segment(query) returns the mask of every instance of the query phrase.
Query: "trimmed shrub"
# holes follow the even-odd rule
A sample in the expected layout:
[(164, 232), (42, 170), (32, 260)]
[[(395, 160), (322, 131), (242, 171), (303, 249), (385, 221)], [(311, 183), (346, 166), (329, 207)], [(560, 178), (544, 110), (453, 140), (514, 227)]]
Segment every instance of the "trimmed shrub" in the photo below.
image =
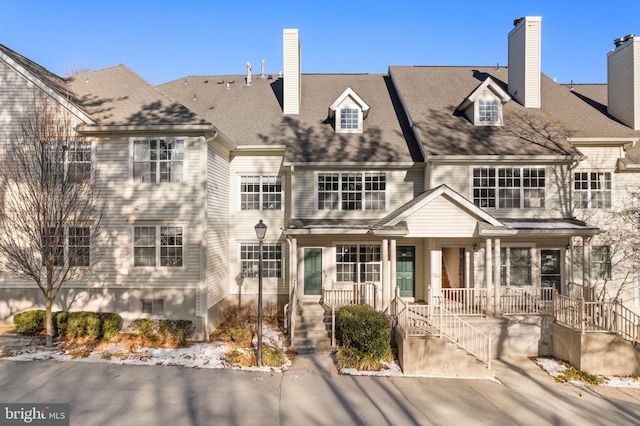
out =
[(93, 337), (97, 339), (102, 336), (101, 329), (101, 319), (99, 314), (94, 312), (81, 311), (79, 312), (70, 312), (67, 323), (67, 332), (72, 338)]
[(186, 345), (188, 339), (192, 338), (195, 328), (191, 320), (156, 320), (143, 318), (134, 320), (129, 326), (133, 331), (137, 335), (155, 342), (158, 341), (164, 341), (162, 342), (172, 341), (176, 343), (180, 346)]
[(109, 340), (118, 335), (121, 327), (122, 322), (122, 318), (119, 314), (111, 313), (101, 313), (100, 315), (102, 322), (102, 338), (105, 340)]
[(340, 309), (339, 314), (338, 329), (343, 346), (354, 348), (362, 355), (370, 355), (376, 359), (385, 360), (389, 358), (391, 353), (390, 339), (391, 335), (389, 321), (385, 314), (377, 311), (372, 307), (365, 305), (355, 305), (351, 306), (346, 306)]
[(45, 330), (45, 322), (46, 314), (44, 310), (32, 310), (15, 314), (13, 319), (14, 325), (13, 332), (18, 334), (35, 335)]
[(221, 308), (219, 317), (220, 323), (227, 328), (241, 327), (253, 323), (252, 319), (257, 316), (257, 307), (253, 304), (248, 304), (240, 305), (228, 302)]
[(55, 326), (57, 330), (56, 336), (57, 335), (62, 336), (66, 336), (67, 332), (68, 319), (69, 317), (69, 312), (65, 311), (61, 311), (63, 312), (58, 312), (55, 318)]

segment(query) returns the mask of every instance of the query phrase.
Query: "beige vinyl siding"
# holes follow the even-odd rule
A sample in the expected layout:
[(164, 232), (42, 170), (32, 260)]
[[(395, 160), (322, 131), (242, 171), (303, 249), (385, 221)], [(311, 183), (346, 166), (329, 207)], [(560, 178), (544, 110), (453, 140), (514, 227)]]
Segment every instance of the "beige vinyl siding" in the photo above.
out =
[[(261, 219), (268, 226), (267, 233), (264, 240), (264, 244), (282, 244), (282, 278), (263, 278), (263, 295), (288, 294), (288, 244), (282, 236), (282, 231), (286, 225), (288, 212), (290, 175), (287, 168), (283, 166), (283, 157), (279, 155), (273, 155), (243, 154), (237, 153), (232, 156), (230, 165), (229, 206), (230, 217), (229, 222), (229, 233), (231, 237), (228, 245), (229, 267), (229, 274), (227, 284), (227, 290), (230, 295), (240, 295), (257, 296), (258, 282), (257, 278), (240, 278), (240, 245), (244, 243), (249, 244), (257, 244), (258, 240), (256, 236), (254, 227)], [(283, 210), (240, 210), (240, 180), (241, 176), (281, 176), (283, 184)]]
[(523, 105), (528, 108), (540, 108), (541, 101), (540, 94), (540, 73), (541, 69), (540, 60), (541, 20), (536, 17), (525, 17), (523, 22), (519, 24), (509, 33), (508, 40), (509, 50), (508, 48), (509, 93)]
[(283, 45), (284, 67), (283, 110), (284, 114), (298, 114), (299, 110), (301, 95), (301, 80), (300, 45), (297, 29), (290, 29), (283, 32)]
[(210, 141), (207, 146), (207, 263), (206, 268), (207, 290), (207, 307), (209, 308), (225, 298), (229, 292), (229, 231), (229, 184), (230, 178), (229, 153), (214, 141)]
[(608, 65), (608, 112), (622, 122), (635, 130), (640, 130), (640, 40), (633, 40), (609, 53), (607, 57)]
[(410, 237), (472, 237), (475, 231), (477, 223), (477, 219), (445, 197), (438, 197), (407, 218)]
[[(388, 169), (371, 167), (366, 169), (351, 169), (331, 170), (319, 168), (315, 169), (295, 169), (295, 183), (293, 199), (295, 203), (295, 210), (292, 217), (308, 219), (356, 219), (361, 218), (366, 219), (383, 217), (412, 199), (424, 191), (424, 168), (411, 168), (407, 170)], [(387, 208), (383, 210), (355, 210), (351, 211), (339, 210), (317, 210), (317, 185), (316, 178), (318, 172), (322, 173), (327, 172), (385, 172), (387, 181)]]
[(484, 209), (490, 214), (498, 218), (559, 218), (571, 216), (570, 212), (569, 195), (571, 191), (571, 180), (572, 174), (569, 170), (569, 166), (565, 164), (549, 165), (518, 163), (514, 162), (496, 164), (479, 165), (459, 164), (432, 164), (431, 169), (432, 188), (444, 184), (473, 203), (473, 169), (485, 167), (502, 168), (516, 167), (529, 168), (545, 168), (545, 208), (518, 209)]

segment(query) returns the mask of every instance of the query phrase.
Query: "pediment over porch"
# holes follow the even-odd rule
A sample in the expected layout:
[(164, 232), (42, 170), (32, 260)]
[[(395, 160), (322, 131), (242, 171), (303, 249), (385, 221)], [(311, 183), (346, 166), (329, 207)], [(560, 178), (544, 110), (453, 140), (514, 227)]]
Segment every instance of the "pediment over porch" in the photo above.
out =
[(478, 229), (490, 229), (508, 234), (513, 231), (503, 223), (475, 205), (464, 197), (445, 185), (441, 185), (431, 190), (424, 192), (396, 210), (383, 219), (370, 230), (377, 235), (391, 235), (390, 229), (402, 223), (406, 223), (407, 233), (403, 236), (422, 238), (444, 237), (466, 238), (478, 236)]

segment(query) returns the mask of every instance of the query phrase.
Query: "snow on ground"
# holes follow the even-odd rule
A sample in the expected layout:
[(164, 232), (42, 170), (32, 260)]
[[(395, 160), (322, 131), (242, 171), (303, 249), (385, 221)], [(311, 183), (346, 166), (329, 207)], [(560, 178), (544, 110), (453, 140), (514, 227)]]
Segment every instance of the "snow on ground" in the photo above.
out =
[[(533, 360), (546, 372), (553, 377), (557, 377), (567, 371), (567, 367), (558, 360), (553, 358), (541, 357)], [(622, 388), (640, 388), (640, 379), (637, 377), (601, 376), (604, 380), (602, 386), (606, 386)], [(582, 381), (576, 380), (572, 380), (567, 382), (577, 386), (587, 386), (588, 384)]]
[[(36, 347), (29, 347), (22, 351), (14, 351), (14, 355), (2, 358), (7, 360), (18, 361), (35, 361), (44, 360), (111, 363), (123, 365), (152, 365), (179, 366), (189, 368), (232, 368), (253, 371), (269, 372), (270, 371), (281, 372), (287, 369), (291, 364), (289, 357), (283, 367), (245, 367), (233, 366), (226, 361), (225, 353), (234, 348), (231, 344), (218, 341), (208, 343), (196, 343), (187, 348), (168, 349), (139, 347), (132, 351), (126, 351), (114, 344), (110, 344), (101, 352), (93, 352), (87, 357), (73, 357), (69, 351), (62, 353), (54, 348)], [(263, 333), (263, 344), (285, 350), (280, 333), (266, 326)]]

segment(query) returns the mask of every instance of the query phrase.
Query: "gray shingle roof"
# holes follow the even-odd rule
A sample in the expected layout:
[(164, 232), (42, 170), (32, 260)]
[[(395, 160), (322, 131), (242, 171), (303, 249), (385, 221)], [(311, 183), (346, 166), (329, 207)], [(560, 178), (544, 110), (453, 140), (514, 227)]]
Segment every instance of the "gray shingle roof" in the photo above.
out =
[[(514, 100), (504, 103), (504, 127), (475, 126), (456, 110), (457, 106), (478, 86), (489, 76), (507, 91), (508, 69), (492, 67), (390, 67), (391, 73), (397, 84), (428, 155), (576, 155), (577, 151), (566, 141), (566, 137), (636, 137), (640, 134), (621, 124), (606, 114), (606, 85), (597, 88), (589, 87), (588, 94), (582, 95), (580, 91), (555, 83), (543, 74), (541, 85), (542, 109), (526, 109)], [(602, 103), (602, 87), (605, 91), (604, 103)], [(589, 98), (597, 94), (597, 99)]]
[(117, 66), (81, 74), (68, 78), (69, 87), (76, 95), (76, 102), (100, 125), (166, 125), (207, 124), (204, 120), (184, 106), (169, 98), (124, 65)]
[[(287, 145), (286, 160), (294, 162), (327, 161), (332, 162), (378, 162), (423, 161), (419, 150), (401, 116), (401, 109), (394, 93), (390, 93), (388, 78), (384, 75), (368, 74), (303, 74), (301, 85), (302, 100), (299, 115), (282, 115), (282, 78), (261, 79), (255, 76), (250, 86), (245, 85), (245, 76), (192, 76), (157, 86), (167, 95), (179, 101), (213, 124), (238, 145)], [(368, 117), (364, 121), (364, 134), (336, 134), (328, 114), (329, 107), (349, 86), (371, 107)]]

